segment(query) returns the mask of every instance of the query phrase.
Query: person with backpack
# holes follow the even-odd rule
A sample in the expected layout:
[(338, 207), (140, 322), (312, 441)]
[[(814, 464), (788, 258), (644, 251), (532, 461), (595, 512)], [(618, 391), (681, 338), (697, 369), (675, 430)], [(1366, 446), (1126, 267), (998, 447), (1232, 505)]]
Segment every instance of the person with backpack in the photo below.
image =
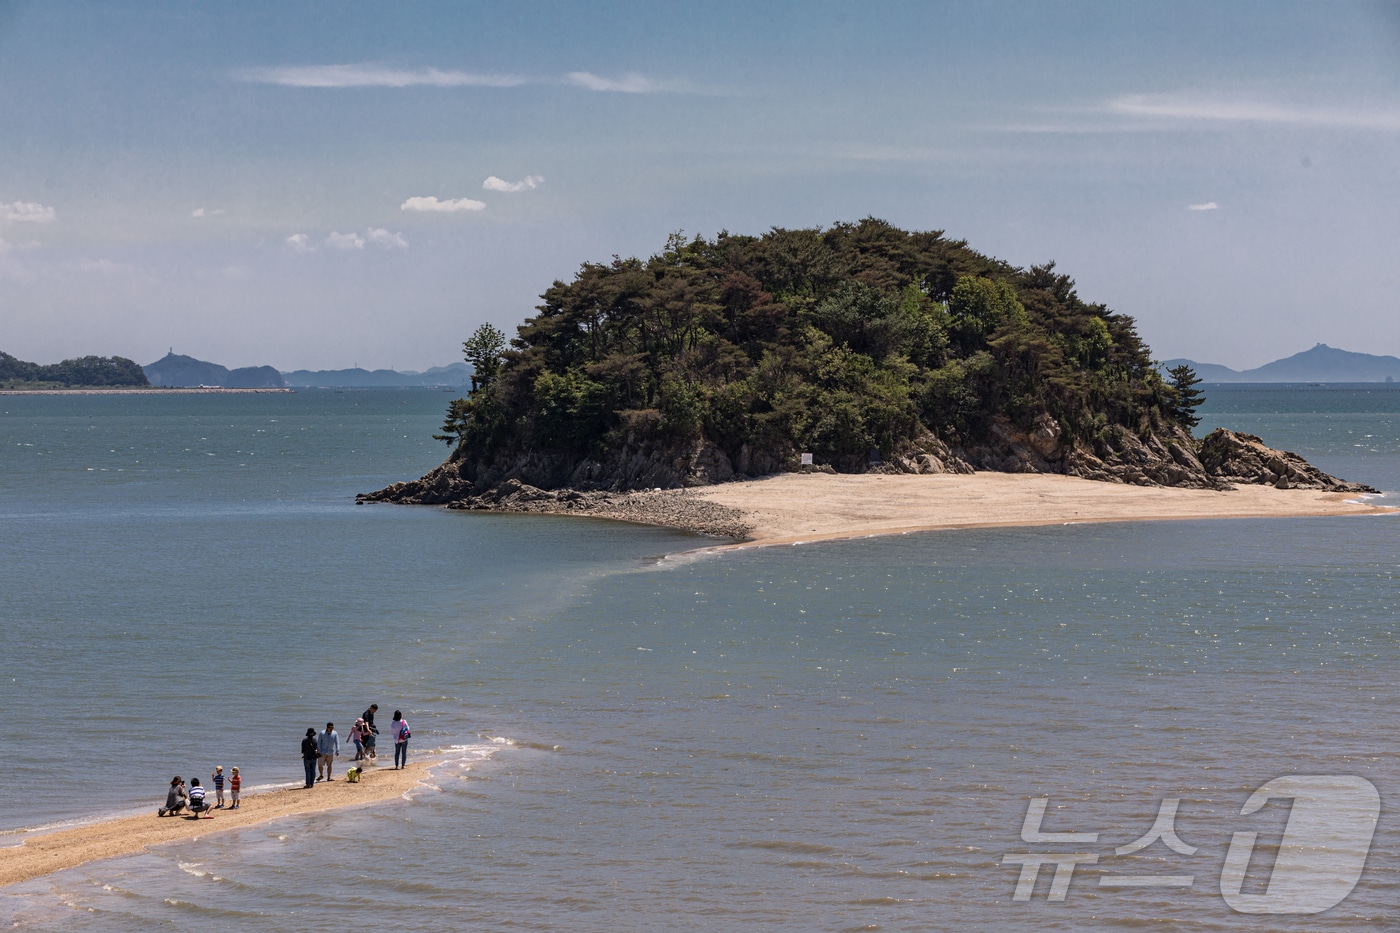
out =
[(394, 740), (394, 752), (395, 770), (407, 766), (407, 746), (411, 733), (407, 722), (403, 719), (401, 711), (396, 710), (393, 715), (393, 721), (391, 725), (391, 734)]
[(316, 777), (317, 764), (320, 754), (316, 738), (315, 728), (308, 727), (301, 744), (301, 752), (305, 775), (305, 788), (313, 787)]

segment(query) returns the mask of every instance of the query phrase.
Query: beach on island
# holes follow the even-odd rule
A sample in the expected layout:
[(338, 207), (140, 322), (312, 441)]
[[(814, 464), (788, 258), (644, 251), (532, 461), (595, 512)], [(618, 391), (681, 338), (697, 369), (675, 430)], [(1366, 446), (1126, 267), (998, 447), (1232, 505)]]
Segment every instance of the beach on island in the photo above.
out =
[(1258, 518), (1394, 515), (1398, 508), (1376, 504), (1363, 494), (1244, 485), (1225, 491), (1119, 484), (1059, 475), (979, 472), (972, 474), (862, 474), (792, 473), (680, 490), (655, 490), (590, 499), (536, 492), (506, 497), (494, 511), (584, 515), (660, 526), (737, 539), (733, 546), (777, 545), (937, 530), (1110, 522)]
[(423, 780), (427, 772), (440, 759), (426, 758), (397, 771), (386, 765), (365, 769), (359, 782), (351, 783), (342, 775), (306, 790), (301, 784), (258, 792), (245, 792), (239, 809), (210, 810), (212, 817), (194, 818), (185, 813), (160, 818), (155, 811), (165, 799), (165, 788), (153, 788), (149, 810), (143, 814), (110, 818), (53, 831), (25, 834), (19, 844), (13, 844), (13, 837), (0, 837), (0, 888), (95, 861), (131, 855), (163, 843), (186, 842), (215, 833), (246, 828), (272, 820), (382, 802), (404, 795)]
[(972, 474), (904, 475), (783, 474), (759, 480), (723, 484), (691, 490), (688, 495), (741, 512), (751, 528), (745, 543), (769, 545), (957, 528), (978, 528), (1104, 522), (1225, 518), (1257, 518), (1396, 514), (1396, 509), (1370, 504), (1357, 494), (1248, 485), (1225, 491), (1139, 486), (1102, 482), (1061, 475), (979, 472)]

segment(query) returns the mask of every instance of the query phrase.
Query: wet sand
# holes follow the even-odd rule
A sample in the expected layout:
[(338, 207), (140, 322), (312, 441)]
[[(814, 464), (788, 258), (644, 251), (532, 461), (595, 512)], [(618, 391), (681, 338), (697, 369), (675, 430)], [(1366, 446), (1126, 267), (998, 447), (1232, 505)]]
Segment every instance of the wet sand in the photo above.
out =
[[(14, 836), (0, 836), (0, 887), (15, 884), (92, 861), (134, 854), (161, 843), (187, 841), (218, 832), (245, 828), (279, 818), (381, 802), (403, 795), (426, 777), (427, 769), (438, 763), (438, 758), (424, 758), (397, 772), (389, 764), (367, 769), (359, 783), (345, 781), (343, 769), (332, 782), (319, 782), (312, 789), (297, 787), (244, 794), (239, 810), (211, 810), (212, 816), (196, 819), (183, 814), (160, 818), (155, 812), (165, 799), (166, 788), (153, 788), (149, 812), (142, 815), (115, 818), (55, 831), (27, 835), (21, 845), (14, 845)], [(208, 800), (215, 800), (211, 789)]]

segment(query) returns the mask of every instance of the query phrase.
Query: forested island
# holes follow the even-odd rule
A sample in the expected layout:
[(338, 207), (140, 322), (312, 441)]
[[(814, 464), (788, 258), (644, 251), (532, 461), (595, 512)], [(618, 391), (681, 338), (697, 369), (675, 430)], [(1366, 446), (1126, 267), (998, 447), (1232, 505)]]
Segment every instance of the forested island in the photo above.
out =
[(22, 361), (7, 353), (0, 352), (0, 389), (50, 389), (84, 387), (149, 387), (150, 383), (140, 365), (129, 359), (116, 356), (111, 357), (89, 356), (65, 360), (60, 363), (45, 365)]
[(453, 447), (447, 462), (426, 477), (360, 497), (363, 501), (480, 504), (499, 502), (501, 483), (545, 490), (610, 491), (697, 486), (788, 471), (923, 473), (993, 471), (1062, 474), (1126, 484), (1225, 489), (1238, 482), (1341, 491), (1361, 491), (1247, 435), (1218, 430), (1202, 441), (1191, 436), (1201, 395), (1189, 366), (1161, 373), (1130, 317), (1079, 297), (1073, 280), (1050, 264), (1022, 269), (982, 254), (940, 231), (906, 232), (876, 218), (819, 229), (774, 229), (762, 236), (721, 234), (711, 239), (673, 235), (658, 255), (584, 264), (571, 282), (556, 281), (513, 339), (485, 324), (463, 346), (474, 373), (470, 394), (451, 403), (440, 438)]

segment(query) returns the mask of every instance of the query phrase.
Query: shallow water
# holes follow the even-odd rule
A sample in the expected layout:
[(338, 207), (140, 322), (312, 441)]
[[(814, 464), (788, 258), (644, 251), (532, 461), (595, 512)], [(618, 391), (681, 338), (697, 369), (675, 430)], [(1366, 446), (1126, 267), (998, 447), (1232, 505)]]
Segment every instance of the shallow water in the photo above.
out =
[[(2, 701), (23, 733), (0, 777), (0, 827), (28, 826), (154, 799), (170, 774), (241, 764), (250, 784), (295, 778), (297, 739), (306, 725), (349, 720), (370, 700), (409, 711), (417, 746), (461, 746), (412, 799), (370, 809), (298, 818), (65, 872), (5, 892), (0, 917), (43, 929), (134, 930), (224, 922), (256, 930), (333, 929), (380, 922), (404, 929), (782, 929), (1385, 928), (1394, 925), (1396, 752), (1392, 725), (1400, 708), (1400, 548), (1390, 517), (1127, 524), (945, 532), (661, 560), (704, 539), (606, 522), (350, 505), (352, 493), (423, 472), (443, 455), (431, 440), (446, 395), (379, 391), (220, 398), (3, 400), (0, 515), (6, 529)], [(1316, 917), (1240, 915), (1220, 898), (1219, 881), (1234, 830), (1261, 832), (1245, 890), (1262, 892), (1288, 814), (1285, 801), (1239, 816), (1252, 790), (1285, 774), (1362, 774), (1380, 790), (1383, 811), (1363, 876), (1343, 903)], [(1206, 419), (1258, 433), (1348, 478), (1400, 489), (1400, 392), (1214, 391)], [(1019, 837), (1031, 797), (1050, 797), (1045, 829), (1100, 833), (1101, 844), (1040, 844), (1039, 850), (1099, 854), (1099, 864), (1078, 869), (1064, 902), (1048, 902), (1049, 867), (1028, 902), (1013, 900), (1019, 870), (1002, 857), (1037, 849)], [(1194, 856), (1156, 845), (1137, 856), (1112, 853), (1149, 830), (1163, 798), (1181, 798), (1176, 828)], [(1101, 875), (1191, 874), (1190, 889), (1118, 889), (1099, 885)]]

